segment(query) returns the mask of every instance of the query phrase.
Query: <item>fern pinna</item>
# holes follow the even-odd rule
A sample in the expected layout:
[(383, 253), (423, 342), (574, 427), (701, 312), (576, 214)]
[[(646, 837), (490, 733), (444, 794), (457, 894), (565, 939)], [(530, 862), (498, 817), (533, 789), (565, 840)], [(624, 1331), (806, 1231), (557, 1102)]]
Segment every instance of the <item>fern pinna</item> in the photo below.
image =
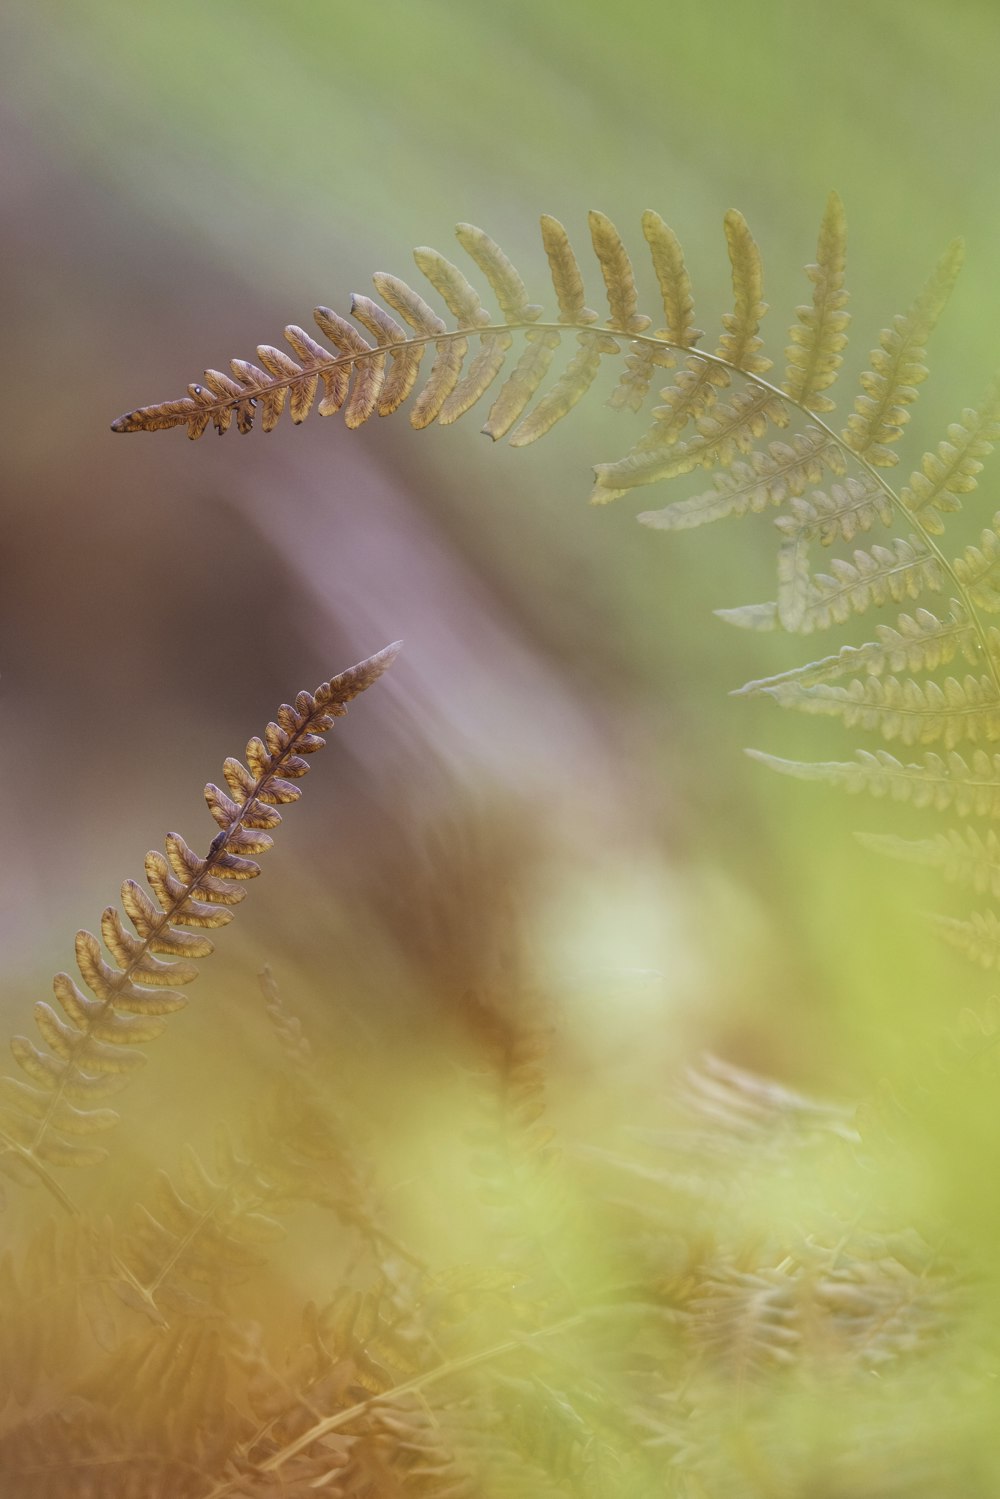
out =
[[(1000, 609), (1000, 514), (978, 540), (952, 556), (941, 540), (948, 519), (970, 492), (1000, 430), (1000, 388), (991, 388), (979, 410), (966, 409), (898, 491), (885, 479), (926, 371), (925, 346), (961, 267), (962, 243), (952, 243), (907, 312), (883, 329), (841, 430), (832, 426), (833, 388), (847, 343), (844, 212), (834, 193), (821, 222), (810, 302), (796, 309), (780, 381), (764, 378), (772, 366), (758, 332), (765, 310), (760, 253), (742, 215), (732, 210), (724, 218), (735, 300), (713, 353), (698, 348), (691, 284), (678, 238), (657, 213), (646, 212), (641, 224), (663, 303), (656, 316), (641, 312), (635, 274), (622, 238), (605, 214), (590, 214), (591, 238), (609, 306), (607, 320), (587, 306), (579, 261), (560, 222), (543, 216), (542, 238), (559, 313), (548, 321), (507, 256), (482, 230), (461, 223), (457, 239), (487, 281), (500, 311), (493, 316), (462, 271), (434, 249), (417, 249), (416, 265), (453, 318), (451, 326), (410, 285), (386, 273), (373, 276), (376, 291), (403, 323), (366, 296), (354, 296), (350, 312), (376, 342), (326, 307), (314, 313), (335, 354), (294, 325), (284, 331), (296, 357), (262, 344), (257, 364), (234, 359), (230, 374), (211, 369), (181, 399), (135, 409), (112, 423), (118, 433), (184, 426), (193, 439), (208, 429), (249, 431), (258, 412), (265, 431), (274, 427), (287, 400), (294, 422), (305, 419), (322, 382), (321, 415), (343, 409), (348, 427), (396, 410), (416, 387), (422, 356), (433, 344), (434, 362), (410, 409), (413, 426), (452, 422), (471, 408), (503, 373), (517, 338), (524, 345), (490, 406), (483, 431), (521, 447), (541, 437), (586, 394), (606, 357), (623, 361), (609, 404), (639, 411), (662, 372), (674, 368), (647, 430), (623, 458), (596, 466), (592, 501), (601, 504), (653, 483), (704, 469), (715, 471), (711, 487), (638, 517), (653, 529), (675, 530), (774, 508), (778, 533), (776, 598), (769, 602), (718, 612), (737, 627), (807, 634), (836, 627), (873, 607), (913, 602), (919, 607), (875, 628), (873, 638), (741, 689), (809, 713), (830, 715), (908, 746), (928, 746), (921, 759), (905, 763), (885, 750), (859, 750), (852, 761), (805, 764), (751, 751), (777, 771), (966, 815), (1000, 816), (1000, 756), (975, 747), (1000, 740), (1000, 632), (983, 617)], [(995, 839), (961, 827), (930, 840), (868, 839), (880, 851), (939, 866), (947, 876), (986, 891), (1000, 882)], [(947, 937), (988, 966), (1000, 960), (1000, 923), (989, 913), (941, 923)], [(557, 350), (573, 334), (578, 347), (548, 391), (538, 395)], [(858, 533), (881, 532), (885, 539), (852, 549)], [(832, 553), (825, 570), (813, 570), (818, 547)], [(969, 668), (962, 676), (939, 674), (956, 660)]]
[(204, 932), (226, 925), (246, 892), (244, 882), (261, 872), (255, 858), (273, 844), (270, 833), (282, 820), (278, 808), (302, 795), (295, 782), (309, 771), (307, 757), (325, 745), (323, 736), (347, 710), (346, 704), (380, 677), (398, 653), (398, 642), (281, 707), (260, 738), (247, 742), (246, 763), (231, 757), (223, 764), (228, 793), (211, 783), (205, 787), (206, 802), (219, 828), (205, 857), (198, 856), (177, 832), (166, 835), (166, 855), (155, 850), (146, 855), (145, 870), (152, 897), (131, 879), (123, 883), (120, 902), (135, 931), (130, 933), (116, 907), (105, 908), (100, 930), (113, 963), (106, 962), (98, 937), (85, 930), (76, 935), (76, 956), (81, 977), (93, 996), (88, 997), (68, 973), (57, 974), (53, 986), (59, 1009), (38, 1000), (34, 1015), (45, 1047), (19, 1035), (10, 1044), (23, 1078), (4, 1077), (0, 1097), (0, 1168), (19, 1181), (40, 1178), (67, 1208), (73, 1206), (49, 1168), (100, 1163), (108, 1153), (88, 1139), (116, 1124), (118, 1115), (102, 1103), (126, 1084), (144, 1058), (136, 1048), (161, 1034), (166, 1016), (187, 1004), (173, 986), (190, 984), (199, 973), (191, 960), (209, 955), (214, 947)]

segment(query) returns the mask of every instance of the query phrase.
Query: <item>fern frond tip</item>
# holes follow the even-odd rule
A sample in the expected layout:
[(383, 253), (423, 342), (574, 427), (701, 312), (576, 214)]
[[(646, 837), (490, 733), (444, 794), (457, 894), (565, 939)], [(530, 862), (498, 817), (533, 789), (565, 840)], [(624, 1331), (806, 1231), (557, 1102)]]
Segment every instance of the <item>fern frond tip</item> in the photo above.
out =
[(364, 691), (382, 676), (392, 665), (402, 648), (403, 640), (397, 640), (371, 656), (357, 663), (318, 688), (315, 694), (317, 701), (323, 704), (345, 704)]

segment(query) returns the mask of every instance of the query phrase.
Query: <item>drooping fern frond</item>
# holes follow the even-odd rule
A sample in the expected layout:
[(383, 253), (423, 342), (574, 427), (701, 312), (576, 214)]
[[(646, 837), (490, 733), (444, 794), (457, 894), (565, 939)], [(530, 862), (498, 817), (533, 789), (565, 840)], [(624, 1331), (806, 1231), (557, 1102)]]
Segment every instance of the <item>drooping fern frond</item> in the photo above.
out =
[(282, 707), (261, 737), (248, 741), (245, 763), (232, 757), (223, 765), (228, 792), (210, 783), (204, 794), (219, 829), (204, 857), (198, 856), (178, 833), (167, 834), (165, 855), (155, 850), (145, 858), (150, 895), (131, 879), (122, 884), (122, 907), (134, 930), (130, 932), (116, 907), (106, 909), (100, 927), (111, 962), (104, 957), (98, 937), (84, 930), (77, 935), (77, 962), (88, 996), (68, 973), (57, 974), (53, 986), (59, 1008), (39, 1000), (34, 1010), (43, 1046), (21, 1035), (11, 1040), (12, 1053), (25, 1078), (3, 1077), (0, 1098), (0, 1167), (20, 1181), (40, 1177), (67, 1207), (71, 1205), (49, 1168), (99, 1163), (107, 1153), (89, 1138), (115, 1125), (118, 1115), (103, 1102), (127, 1083), (144, 1056), (136, 1048), (161, 1034), (166, 1017), (187, 1003), (172, 985), (188, 985), (199, 973), (192, 960), (210, 955), (213, 945), (204, 932), (226, 925), (246, 892), (245, 882), (260, 873), (255, 857), (272, 846), (271, 832), (281, 821), (279, 808), (302, 795), (296, 781), (310, 769), (306, 757), (324, 746), (324, 737), (351, 700), (380, 677), (398, 653), (398, 642)]
[[(663, 470), (678, 472), (748, 449), (770, 424), (786, 425), (786, 410), (778, 389), (757, 384), (709, 414), (734, 373), (759, 376), (772, 362), (761, 352), (760, 323), (764, 310), (760, 253), (743, 216), (732, 210), (724, 220), (734, 287), (734, 310), (726, 315), (715, 355), (691, 354), (702, 333), (694, 326), (691, 283), (678, 239), (658, 214), (647, 212), (642, 227), (661, 296), (666, 326), (651, 335), (652, 317), (641, 309), (635, 271), (622, 237), (606, 215), (594, 211), (588, 224), (610, 316), (602, 324), (587, 303), (579, 262), (564, 227), (550, 215), (542, 218), (542, 237), (558, 312), (556, 321), (543, 321), (543, 305), (529, 301), (524, 279), (497, 244), (475, 225), (459, 224), (456, 231), (460, 245), (486, 281), (500, 317), (488, 313), (481, 295), (459, 267), (428, 246), (414, 251), (417, 267), (454, 321), (452, 326), (408, 283), (381, 271), (373, 277), (376, 292), (401, 321), (366, 295), (353, 295), (350, 322), (326, 306), (315, 308), (315, 321), (332, 350), (292, 323), (284, 331), (295, 358), (270, 344), (258, 345), (256, 363), (235, 358), (228, 373), (210, 369), (181, 399), (136, 409), (115, 420), (113, 431), (126, 432), (185, 426), (193, 439), (209, 428), (249, 432), (258, 414), (264, 431), (273, 429), (287, 403), (294, 423), (306, 419), (322, 384), (321, 416), (342, 410), (349, 428), (394, 411), (416, 390), (410, 416), (414, 427), (453, 422), (478, 402), (501, 373), (518, 334), (524, 347), (490, 407), (483, 431), (521, 447), (540, 438), (586, 394), (606, 356), (625, 356), (625, 366), (610, 399), (613, 406), (640, 409), (656, 369), (672, 367), (678, 353), (688, 355), (649, 432), (629, 458), (598, 475), (601, 501), (638, 483)], [(834, 378), (843, 337), (842, 209), (833, 197), (824, 222), (814, 307), (801, 311), (789, 364), (791, 389), (825, 409), (819, 392)], [(579, 347), (551, 388), (532, 405), (563, 339), (575, 331)], [(422, 358), (433, 344), (435, 356), (425, 382), (417, 389)], [(691, 422), (704, 423), (693, 438), (667, 457)]]
[[(880, 332), (845, 421), (831, 426), (836, 384), (847, 346), (846, 223), (839, 197), (830, 194), (808, 271), (812, 297), (795, 311), (779, 379), (760, 336), (765, 312), (761, 252), (742, 215), (731, 210), (723, 221), (734, 295), (713, 350), (701, 348), (690, 275), (676, 233), (652, 210), (641, 225), (663, 312), (644, 311), (641, 268), (606, 215), (590, 213), (590, 240), (608, 310), (603, 322), (588, 304), (584, 264), (558, 220), (542, 217), (542, 237), (556, 311), (530, 300), (526, 280), (491, 238), (468, 224), (457, 226), (459, 244), (482, 278), (479, 288), (439, 252), (422, 247), (415, 262), (447, 317), (399, 279), (378, 273), (374, 289), (404, 324), (366, 297), (354, 297), (351, 324), (323, 307), (315, 314), (335, 353), (293, 327), (285, 331), (298, 360), (264, 345), (257, 364), (234, 361), (231, 376), (212, 371), (181, 400), (130, 411), (113, 424), (117, 432), (186, 425), (192, 438), (213, 425), (249, 430), (257, 410), (269, 430), (287, 400), (295, 421), (303, 419), (323, 383), (322, 413), (344, 408), (348, 426), (395, 409), (412, 389), (412, 424), (452, 421), (475, 404), (513, 361), (493, 401), (483, 430), (520, 447), (541, 437), (585, 396), (606, 360), (624, 361), (610, 406), (638, 411), (661, 371), (670, 372), (647, 430), (620, 460), (596, 464), (592, 502), (605, 503), (639, 488), (708, 469), (712, 484), (638, 517), (652, 529), (673, 531), (772, 509), (777, 536), (775, 597), (717, 613), (742, 629), (807, 634), (834, 629), (886, 605), (912, 605), (861, 645), (847, 644), (787, 673), (749, 683), (743, 691), (914, 745), (942, 744), (946, 756), (906, 767), (879, 753), (791, 772), (941, 808), (993, 807), (992, 772), (968, 771), (955, 746), (1000, 741), (1000, 632), (983, 617), (1000, 610), (1000, 515), (971, 546), (944, 549), (942, 533), (971, 494), (1000, 430), (1000, 385), (992, 383), (978, 409), (965, 409), (897, 491), (887, 481), (927, 368), (927, 344), (960, 270), (962, 242), (952, 242), (908, 308)], [(550, 367), (572, 334), (576, 348), (548, 385)], [(436, 351), (429, 377), (418, 387), (417, 366), (432, 343)]]

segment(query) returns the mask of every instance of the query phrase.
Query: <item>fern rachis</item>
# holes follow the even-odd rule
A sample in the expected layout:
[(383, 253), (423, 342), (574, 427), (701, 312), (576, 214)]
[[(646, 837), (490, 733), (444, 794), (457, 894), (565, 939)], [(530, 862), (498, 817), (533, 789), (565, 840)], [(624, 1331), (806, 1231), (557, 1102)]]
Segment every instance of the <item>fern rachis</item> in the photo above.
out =
[(260, 873), (253, 856), (271, 847), (270, 831), (282, 821), (279, 806), (300, 798), (296, 780), (309, 771), (308, 756), (325, 745), (322, 736), (346, 710), (346, 704), (384, 673), (399, 650), (397, 643), (282, 707), (262, 737), (248, 741), (245, 764), (231, 757), (224, 768), (230, 795), (211, 783), (205, 789), (206, 802), (219, 828), (204, 859), (197, 856), (177, 833), (167, 834), (167, 856), (155, 851), (146, 856), (146, 874), (153, 898), (131, 879), (122, 885), (122, 905), (136, 932), (130, 934), (116, 908), (105, 908), (101, 931), (113, 964), (106, 962), (98, 939), (87, 930), (77, 934), (76, 951), (80, 975), (94, 997), (87, 997), (68, 973), (57, 974), (53, 988), (62, 1013), (40, 1000), (34, 1010), (44, 1048), (25, 1037), (12, 1038), (12, 1055), (27, 1079), (4, 1077), (0, 1114), (0, 1168), (17, 1177), (29, 1173), (41, 1180), (65, 1207), (74, 1208), (50, 1167), (99, 1164), (106, 1156), (105, 1148), (79, 1144), (77, 1139), (113, 1127), (119, 1116), (109, 1107), (92, 1107), (123, 1087), (144, 1059), (136, 1047), (162, 1033), (167, 1015), (185, 1006), (185, 998), (167, 985), (191, 983), (199, 973), (190, 960), (210, 955), (213, 945), (203, 932), (226, 925), (245, 894), (242, 883)]
[[(591, 238), (609, 308), (604, 323), (588, 305), (580, 263), (561, 223), (544, 215), (541, 230), (559, 317), (548, 321), (505, 253), (482, 230), (459, 224), (458, 240), (485, 278), (501, 311), (497, 320), (462, 271), (433, 249), (416, 251), (417, 266), (458, 326), (450, 326), (417, 292), (395, 277), (377, 273), (375, 288), (407, 324), (409, 332), (367, 298), (355, 297), (351, 312), (376, 339), (374, 346), (328, 308), (317, 309), (317, 322), (339, 348), (335, 356), (293, 326), (285, 333), (302, 364), (265, 345), (258, 351), (262, 367), (235, 361), (232, 377), (211, 371), (184, 399), (131, 411), (112, 425), (121, 432), (185, 425), (193, 438), (208, 428), (249, 430), (258, 404), (270, 429), (288, 396), (294, 421), (303, 420), (322, 381), (322, 414), (344, 407), (348, 426), (394, 410), (414, 387), (422, 353), (434, 343), (437, 357), (410, 415), (415, 426), (454, 420), (486, 393), (520, 339), (524, 349), (495, 399), (483, 430), (520, 447), (541, 437), (585, 395), (605, 358), (626, 357), (610, 405), (638, 410), (657, 370), (677, 369), (647, 432), (623, 459), (596, 466), (595, 504), (702, 467), (716, 471), (715, 489), (639, 517), (654, 529), (675, 529), (773, 507), (779, 532), (777, 600), (718, 613), (742, 627), (811, 633), (890, 602), (914, 601), (921, 607), (878, 629), (878, 639), (745, 688), (806, 711), (835, 713), (909, 743), (943, 743), (950, 756), (939, 762), (948, 777), (957, 743), (1000, 738), (1000, 634), (982, 615), (1000, 607), (1000, 514), (978, 544), (952, 557), (940, 542), (947, 521), (970, 492), (1000, 430), (1000, 391), (993, 385), (979, 411), (966, 410), (898, 492), (885, 479), (926, 371), (925, 347), (961, 266), (962, 242), (951, 244), (910, 308), (882, 331), (843, 430), (832, 426), (833, 394), (847, 342), (846, 231), (841, 203), (834, 193), (827, 203), (810, 277), (813, 299), (795, 311), (783, 380), (771, 378), (759, 331), (765, 311), (760, 253), (742, 215), (731, 211), (724, 221), (735, 299), (714, 352), (697, 348), (691, 283), (678, 239), (657, 213), (643, 216), (643, 231), (661, 296), (664, 327), (642, 310), (633, 267), (619, 232), (602, 213), (590, 214)], [(817, 543), (828, 550), (878, 528), (890, 529), (889, 539), (832, 559), (828, 571), (812, 574), (810, 552)], [(538, 394), (560, 344), (572, 335), (579, 348), (547, 393)], [(958, 654), (973, 668), (964, 679), (925, 677)], [(844, 768), (816, 772), (860, 787), (877, 782)], [(942, 616), (922, 603), (928, 591), (952, 596)], [(919, 784), (919, 766), (892, 783), (897, 796)], [(957, 807), (982, 801), (957, 784), (951, 799)], [(828, 472), (839, 480), (827, 489), (812, 489)], [(776, 438), (795, 416), (802, 429)], [(463, 379), (466, 357), (477, 342), (479, 351)], [(897, 517), (907, 534), (890, 534)]]

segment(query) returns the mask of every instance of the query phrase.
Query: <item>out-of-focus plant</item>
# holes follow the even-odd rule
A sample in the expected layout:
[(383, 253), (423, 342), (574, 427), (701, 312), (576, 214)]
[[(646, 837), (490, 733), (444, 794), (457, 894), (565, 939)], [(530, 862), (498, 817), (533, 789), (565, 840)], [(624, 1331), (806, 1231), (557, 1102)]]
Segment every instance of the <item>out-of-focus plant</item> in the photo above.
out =
[[(449, 1499), (511, 1495), (840, 1496), (844, 1499), (995, 1492), (981, 1409), (996, 1350), (971, 1307), (974, 1272), (944, 1218), (911, 1219), (904, 1183), (951, 1088), (992, 1090), (994, 1018), (969, 1008), (921, 1073), (882, 1080), (857, 1109), (818, 1102), (713, 1056), (681, 1072), (651, 1100), (616, 1100), (621, 1129), (595, 1139), (558, 1105), (565, 1066), (558, 1008), (517, 952), (516, 917), (493, 975), (461, 996), (463, 1074), (442, 1084), (433, 1169), (418, 1188), (438, 1229), (422, 1233), (392, 1206), (399, 1164), (391, 1150), (360, 1149), (363, 1121), (335, 1107), (339, 1064), (316, 1049), (269, 976), (263, 981), (272, 1058), (245, 1122), (227, 1127), (211, 1160), (192, 1148), (151, 1186), (128, 1229), (81, 1209), (59, 1174), (99, 1154), (75, 1138), (115, 1122), (109, 1109), (86, 1107), (127, 1075), (125, 1042), (149, 1039), (178, 1000), (158, 984), (187, 981), (232, 898), (231, 880), (249, 876), (320, 728), (389, 663), (391, 648), (282, 711), (207, 799), (221, 830), (203, 861), (174, 836), (146, 865), (158, 906), (129, 882), (122, 897), (135, 937), (110, 907), (101, 927), (116, 970), (84, 933), (77, 954), (93, 1000), (62, 974), (55, 990), (66, 1017), (41, 1004), (37, 1019), (47, 1050), (16, 1040), (21, 1079), (6, 1080), (2, 1161), (19, 1184), (42, 1181), (65, 1211), (61, 1226), (45, 1222), (4, 1260), (0, 1360), (7, 1392), (0, 1471), (19, 1496), (158, 1494), (163, 1499), (306, 1494)], [(1000, 520), (954, 557), (939, 540), (1000, 431), (998, 394), (963, 414), (898, 491), (885, 480), (925, 370), (925, 345), (960, 266), (954, 244), (908, 311), (882, 332), (843, 428), (831, 426), (832, 395), (847, 340), (844, 211), (832, 195), (821, 226), (811, 303), (797, 309), (781, 381), (768, 380), (760, 254), (741, 214), (725, 217), (735, 299), (714, 353), (698, 350), (690, 281), (676, 236), (656, 213), (642, 220), (663, 302), (662, 329), (651, 333), (622, 237), (603, 214), (589, 220), (610, 311), (604, 323), (587, 307), (580, 264), (560, 223), (541, 221), (559, 314), (547, 321), (511, 262), (483, 231), (461, 224), (458, 237), (496, 296), (498, 319), (459, 269), (433, 250), (417, 250), (417, 263), (454, 323), (394, 276), (374, 277), (385, 307), (356, 295), (351, 315), (376, 341), (326, 307), (315, 315), (335, 354), (296, 326), (285, 330), (296, 359), (269, 345), (190, 386), (187, 396), (119, 417), (115, 431), (273, 427), (287, 401), (294, 420), (343, 409), (349, 427), (396, 410), (416, 388), (423, 354), (434, 345), (434, 363), (411, 408), (414, 426), (453, 421), (481, 399), (522, 342), (484, 429), (521, 446), (540, 438), (586, 394), (606, 357), (625, 360), (610, 403), (638, 412), (662, 370), (676, 370), (647, 431), (623, 459), (596, 468), (596, 503), (707, 468), (713, 486), (641, 518), (668, 531), (774, 508), (778, 538), (776, 601), (723, 612), (742, 628), (810, 633), (907, 599), (920, 605), (859, 643), (741, 689), (929, 750), (910, 765), (882, 750), (813, 765), (758, 756), (785, 772), (905, 800), (934, 813), (993, 818), (1000, 808), (1000, 759), (978, 747), (1000, 740), (1000, 634), (984, 618), (1000, 606)], [(1000, 886), (995, 835), (942, 824), (926, 838), (868, 837), (878, 850), (932, 864), (981, 892)], [(340, 1229), (323, 1242), (338, 1279), (330, 1294), (275, 1317), (275, 1280), (294, 1261), (296, 1204), (332, 1210)], [(1000, 924), (990, 911), (939, 919), (945, 936), (990, 966), (1000, 953)], [(396, 1079), (375, 1080), (361, 1116), (387, 1112)], [(572, 335), (577, 347), (548, 392), (538, 394), (559, 350)], [(880, 528), (884, 542), (842, 554), (858, 533)], [(814, 547), (835, 549), (827, 572), (812, 572)], [(979, 674), (935, 676), (959, 658)], [(921, 601), (950, 591), (946, 613)]]

